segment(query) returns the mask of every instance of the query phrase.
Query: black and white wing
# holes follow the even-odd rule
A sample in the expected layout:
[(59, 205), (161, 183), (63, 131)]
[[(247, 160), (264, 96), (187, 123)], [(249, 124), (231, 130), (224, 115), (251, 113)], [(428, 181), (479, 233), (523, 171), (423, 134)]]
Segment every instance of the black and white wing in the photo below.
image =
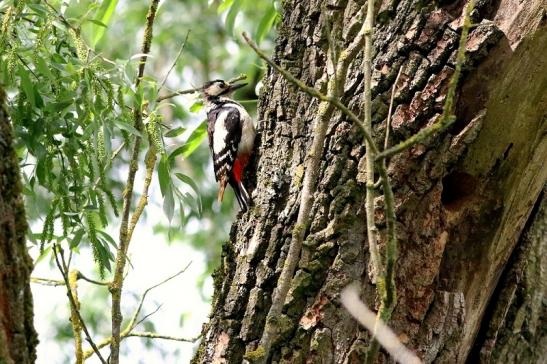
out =
[(209, 145), (211, 150), (216, 180), (219, 181), (224, 176), (228, 176), (232, 169), (234, 162), (237, 157), (237, 151), (239, 143), (241, 139), (240, 114), (238, 109), (231, 107), (222, 107), (212, 110), (208, 114), (208, 127)]

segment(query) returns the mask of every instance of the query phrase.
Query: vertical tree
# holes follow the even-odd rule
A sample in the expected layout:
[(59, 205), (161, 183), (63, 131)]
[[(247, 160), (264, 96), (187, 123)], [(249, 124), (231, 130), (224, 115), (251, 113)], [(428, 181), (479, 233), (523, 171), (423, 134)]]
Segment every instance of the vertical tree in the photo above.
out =
[[(396, 225), (399, 241), (396, 282), (398, 299), (390, 324), (400, 338), (426, 362), (463, 362), (495, 354), (510, 359), (506, 354), (507, 340), (497, 346), (496, 339), (512, 316), (506, 314), (516, 296), (501, 276), (515, 249), (527, 240), (519, 238), (546, 179), (547, 142), (545, 135), (547, 68), (543, 53), (547, 43), (541, 1), (518, 2), (478, 0), (471, 15), (474, 25), (467, 41), (463, 78), (458, 87), (454, 124), (445, 132), (434, 135), (391, 157), (388, 171), (395, 195)], [(286, 259), (297, 219), (305, 167), (314, 134), (314, 121), (321, 111), (320, 104), (272, 69), (265, 78), (259, 106), (259, 135), (255, 171), (247, 177), (254, 186), (254, 207), (234, 223), (229, 241), (224, 247), (223, 263), (215, 275), (216, 289), (210, 322), (204, 327), (203, 340), (194, 363), (239, 363), (245, 358), (251, 362), (262, 355), (259, 345), (274, 291)], [(353, 282), (359, 282), (363, 299), (373, 308), (379, 305), (366, 234), (365, 197), (367, 188), (365, 147), (360, 129), (338, 110), (332, 110), (320, 156), (317, 190), (313, 193), (309, 225), (304, 227), (305, 240), (281, 315), (268, 323), (277, 328), (269, 360), (281, 363), (361, 363), (370, 344), (370, 334), (360, 327), (339, 304), (340, 289)], [(372, 83), (372, 132), (377, 145), (383, 145), (392, 87), (395, 91), (390, 145), (396, 144), (439, 120), (454, 69), (465, 1), (444, 1), (437, 4), (402, 0), (380, 2), (376, 9)], [(364, 1), (286, 0), (273, 61), (310, 86), (327, 94), (327, 80), (335, 72), (332, 60), (354, 40), (364, 20)], [(348, 77), (336, 97), (361, 118), (364, 114), (361, 96), (365, 89), (361, 51), (351, 61)], [(380, 252), (385, 253), (386, 231), (382, 193), (374, 201)], [(536, 329), (541, 308), (534, 303), (533, 315), (520, 316)], [(523, 341), (540, 342), (545, 331), (532, 329)], [(541, 278), (541, 270), (530, 269), (526, 280)], [(539, 358), (541, 347), (529, 349), (528, 358)], [(505, 297), (506, 304), (495, 304), (499, 297)], [(535, 290), (540, 298), (545, 290)]]
[(34, 363), (36, 356), (35, 350), (38, 340), (33, 324), (33, 302), (30, 287), (30, 274), (34, 265), (27, 252), (25, 236), (27, 225), (21, 190), (18, 160), (12, 144), (12, 129), (8, 115), (4, 107), (5, 92), (0, 88), (0, 363), (7, 364), (23, 364)]

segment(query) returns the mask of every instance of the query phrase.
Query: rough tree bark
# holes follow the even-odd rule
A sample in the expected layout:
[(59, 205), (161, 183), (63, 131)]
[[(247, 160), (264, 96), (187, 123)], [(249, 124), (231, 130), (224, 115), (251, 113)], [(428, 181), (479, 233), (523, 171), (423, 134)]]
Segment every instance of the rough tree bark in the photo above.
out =
[[(545, 354), (544, 305), (545, 286), (525, 291), (545, 275), (537, 265), (545, 261), (537, 251), (545, 245), (520, 236), (547, 177), (547, 140), (545, 132), (547, 69), (544, 51), (547, 47), (546, 17), (543, 0), (479, 0), (473, 15), (474, 26), (468, 41), (464, 77), (458, 91), (457, 122), (447, 131), (392, 158), (389, 168), (396, 198), (397, 226), (400, 247), (397, 276), (398, 302), (390, 325), (404, 342), (426, 362), (459, 362), (500, 358), (513, 363), (525, 355), (533, 362)], [(272, 293), (283, 264), (297, 212), (305, 157), (311, 141), (312, 124), (318, 103), (289, 84), (271, 69), (265, 78), (259, 105), (259, 135), (254, 174), (249, 174), (247, 182), (254, 185), (254, 207), (234, 222), (229, 241), (223, 248), (223, 262), (215, 277), (216, 286), (210, 322), (204, 326), (202, 343), (194, 359), (195, 363), (241, 363), (246, 352), (254, 351), (261, 336)], [(277, 319), (281, 334), (273, 346), (271, 363), (361, 363), (371, 337), (341, 307), (337, 298), (342, 288), (355, 281), (361, 282), (363, 300), (377, 308), (376, 292), (367, 275), (369, 259), (364, 211), (365, 195), (364, 147), (359, 129), (336, 112), (330, 121), (314, 205), (302, 255), (282, 316)], [(384, 0), (378, 5), (372, 90), (374, 134), (379, 146), (384, 134), (390, 89), (400, 66), (404, 73), (396, 92), (392, 143), (400, 141), (436, 120), (441, 113), (447, 86), (453, 70), (464, 1), (440, 1), (438, 7), (422, 1)], [(324, 87), (327, 46), (324, 17), (332, 19), (332, 34), (341, 33), (345, 45), (355, 36), (356, 11), (365, 4), (365, 0), (286, 0), (273, 59), (309, 85)], [(362, 59), (357, 57), (344, 88), (343, 101), (356, 113), (362, 113), (361, 96), (363, 90)], [(511, 355), (507, 348), (514, 343), (529, 343), (528, 348)], [(376, 201), (382, 248), (382, 199)], [(511, 278), (511, 269), (499, 280), (509, 262), (520, 279)], [(523, 337), (513, 338), (514, 327), (522, 328)], [(545, 218), (544, 208), (536, 214), (536, 222)], [(534, 301), (525, 306), (525, 298)]]
[(23, 364), (34, 363), (36, 358), (35, 350), (38, 340), (33, 324), (33, 302), (30, 287), (30, 275), (33, 265), (32, 261), (27, 251), (25, 237), (27, 226), (25, 212), (21, 192), (19, 165), (12, 143), (12, 128), (6, 111), (4, 107), (5, 96), (4, 92), (0, 87), (0, 364)]

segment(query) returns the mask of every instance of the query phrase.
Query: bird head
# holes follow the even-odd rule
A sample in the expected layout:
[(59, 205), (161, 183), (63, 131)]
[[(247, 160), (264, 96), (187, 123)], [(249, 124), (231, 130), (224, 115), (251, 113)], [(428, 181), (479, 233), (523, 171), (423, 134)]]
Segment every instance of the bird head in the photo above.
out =
[(208, 81), (203, 85), (202, 90), (203, 93), (206, 98), (211, 97), (215, 97), (228, 95), (234, 91), (246, 85), (246, 83), (237, 84), (235, 83), (231, 84), (226, 82), (223, 80), (218, 79), (216, 80)]

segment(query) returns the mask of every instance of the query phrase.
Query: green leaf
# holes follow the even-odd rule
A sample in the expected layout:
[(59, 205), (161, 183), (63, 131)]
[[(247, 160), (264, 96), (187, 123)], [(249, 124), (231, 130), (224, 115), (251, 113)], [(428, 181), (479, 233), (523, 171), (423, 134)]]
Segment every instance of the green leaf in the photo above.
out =
[(97, 233), (104, 237), (106, 241), (112, 245), (113, 247), (117, 247), (117, 245), (115, 241), (110, 235), (105, 232), (101, 230), (97, 230)]
[[(101, 270), (101, 266), (102, 267), (106, 268), (110, 273), (111, 271), (111, 264), (110, 262), (114, 260), (113, 256), (108, 247), (108, 244), (101, 239), (98, 239), (99, 243), (95, 244), (94, 246), (98, 254), (99, 255), (95, 257), (99, 259), (99, 266)], [(101, 272), (101, 278), (103, 274)]]
[(35, 65), (37, 69), (41, 74), (46, 76), (49, 80), (53, 80), (52, 81), (56, 79), (54, 75), (51, 73), (50, 66), (48, 66), (43, 58), (36, 54), (35, 59)]
[(177, 148), (170, 154), (169, 159), (174, 160), (177, 156), (182, 154), (183, 158), (188, 158), (197, 148), (201, 143), (207, 134), (207, 122), (203, 121), (192, 133), (185, 144)]
[(191, 105), (189, 109), (191, 111), (189, 112), (195, 113), (199, 112), (203, 107), (203, 102), (201, 101), (196, 101), (195, 103)]
[(225, 25), (226, 31), (229, 35), (233, 36), (233, 33), (235, 21), (239, 12), (241, 4), (241, 0), (233, 0), (233, 2), (228, 13), (226, 17)]
[(218, 14), (220, 14), (226, 10), (232, 5), (233, 1), (234, 0), (225, 0), (219, 5), (217, 10)]
[(19, 67), (19, 75), (21, 79), (21, 85), (25, 94), (26, 95), (28, 100), (31, 104), (33, 108), (37, 106), (36, 105), (34, 87), (29, 77), (29, 73), (24, 70), (23, 68)]
[(80, 230), (77, 230), (73, 237), (70, 241), (70, 248), (72, 249), (76, 248), (79, 244), (85, 232), (86, 231), (82, 228), (78, 229)]
[(176, 137), (180, 135), (186, 131), (186, 128), (182, 127), (178, 127), (168, 131), (164, 136), (169, 138)]
[(47, 247), (46, 247), (37, 258), (35, 262), (34, 261), (34, 266), (35, 266), (47, 256), (49, 255), (52, 249), (52, 245), (51, 245)]
[(42, 159), (38, 159), (36, 166), (35, 173), (36, 176), (40, 185), (45, 185), (46, 181), (47, 163), (46, 158), (40, 158)]
[(89, 21), (95, 22), (96, 21), (101, 23), (101, 26), (97, 27), (94, 27), (94, 34), (92, 40), (92, 46), (95, 47), (96, 45), (104, 35), (106, 26), (108, 25), (112, 15), (113, 14), (119, 0), (104, 0), (102, 3), (100, 8), (98, 9), (94, 19)]
[(92, 19), (88, 18), (89, 19), (85, 19), (85, 20), (102, 27), (107, 28), (107, 25), (100, 21), (96, 19)]
[(266, 12), (260, 21), (256, 31), (255, 38), (258, 45), (270, 31), (276, 19), (278, 14), (276, 10), (273, 2), (268, 8)]
[(170, 224), (172, 220), (174, 215), (174, 205), (175, 201), (174, 200), (173, 192), (170, 186), (169, 185), (168, 190), (167, 189), (165, 196), (164, 194), (163, 210), (167, 217)]
[(179, 209), (180, 215), (181, 227), (185, 225), (186, 223), (185, 213), (184, 208), (182, 202), (179, 202)]
[(164, 197), (168, 191), (169, 188), (171, 184), (171, 181), (169, 171), (170, 167), (169, 165), (170, 161), (169, 160), (165, 154), (163, 154), (160, 160), (158, 167), (158, 176), (160, 187), (161, 192)]
[(175, 173), (176, 177), (184, 183), (190, 186), (194, 191), (196, 193), (197, 209), (198, 214), (201, 215), (202, 211), (202, 206), (201, 195), (199, 191), (199, 188), (193, 179), (188, 176), (181, 173)]
[(126, 131), (136, 136), (143, 137), (142, 133), (140, 132), (135, 128), (131, 125), (127, 123), (120, 120), (115, 120), (114, 123), (117, 126), (121, 129)]

